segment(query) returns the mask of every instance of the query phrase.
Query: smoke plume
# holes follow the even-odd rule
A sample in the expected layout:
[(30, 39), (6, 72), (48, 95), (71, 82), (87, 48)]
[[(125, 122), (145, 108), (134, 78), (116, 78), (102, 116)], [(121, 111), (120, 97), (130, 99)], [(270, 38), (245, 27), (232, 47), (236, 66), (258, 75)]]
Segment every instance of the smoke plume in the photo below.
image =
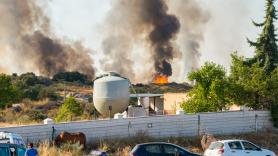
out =
[[(146, 67), (144, 73), (157, 73), (169, 76), (173, 74), (172, 68), (174, 59), (178, 61), (178, 62), (183, 61), (182, 66), (188, 66), (183, 68), (183, 71), (174, 71), (177, 73), (182, 73), (185, 78), (184, 70), (188, 71), (197, 68), (200, 55), (199, 49), (200, 43), (203, 39), (203, 26), (209, 19), (209, 13), (202, 9), (197, 2), (189, 0), (184, 1), (182, 0), (169, 1), (161, 0), (121, 0), (113, 3), (113, 7), (107, 17), (105, 25), (107, 26), (108, 33), (103, 41), (103, 49), (105, 56), (105, 60), (115, 60), (110, 62), (109, 70), (121, 71), (127, 73), (128, 77), (135, 77), (136, 80), (143, 74), (138, 74), (132, 69), (138, 69), (138, 66), (134, 68), (136, 62), (141, 62), (141, 66), (146, 66), (146, 64), (151, 63), (152, 65), (152, 69)], [(137, 59), (140, 57), (132, 57), (134, 53), (139, 53), (144, 56), (143, 59)], [(125, 61), (120, 63), (128, 62), (127, 67), (118, 63), (120, 59)], [(179, 69), (182, 70), (179, 66), (173, 70)], [(151, 80), (150, 76), (144, 78)], [(107, 64), (104, 60), (102, 64)], [(110, 42), (114, 42), (113, 46)], [(114, 64), (117, 66), (110, 66)]]
[(107, 58), (106, 58), (102, 60), (103, 64), (105, 69), (109, 71), (115, 71), (119, 73), (124, 76), (128, 76), (129, 79), (134, 79), (134, 77), (135, 73), (134, 73), (132, 68), (133, 64), (133, 61), (129, 58), (128, 54), (128, 50), (132, 49), (130, 48), (131, 44), (128, 43), (130, 42), (129, 38), (125, 38), (124, 36), (119, 36), (115, 37), (110, 36), (109, 38), (105, 39), (102, 43), (103, 48), (104, 52), (104, 55), (109, 56), (111, 57)]
[[(180, 20), (181, 25), (180, 32), (177, 37), (177, 43), (182, 53), (181, 61), (181, 65), (182, 69), (176, 73), (175, 77), (180, 78), (180, 81), (184, 80), (184, 78), (190, 71), (198, 69), (200, 65), (200, 58), (202, 54), (201, 50), (201, 46), (204, 40), (204, 36), (206, 29), (207, 24), (211, 18), (211, 12), (205, 9), (201, 8), (197, 1), (193, 0), (177, 0), (173, 1), (169, 1), (170, 12), (176, 15)], [(178, 68), (175, 65), (174, 68)]]
[(171, 62), (173, 58), (175, 49), (174, 48), (170, 42), (172, 38), (174, 38), (180, 27), (180, 23), (176, 16), (167, 14), (168, 8), (164, 1), (160, 0), (145, 0), (142, 4), (142, 12), (141, 14), (146, 25), (148, 25), (154, 29), (149, 33), (149, 38), (151, 42), (153, 50), (154, 65), (156, 72), (160, 73), (164, 75), (171, 76), (172, 74)]
[(86, 74), (94, 78), (95, 72), (91, 58), (90, 60), (89, 50), (82, 46), (81, 42), (66, 42), (56, 37), (51, 30), (49, 19), (44, 13), (42, 9), (36, 4), (34, 0), (5, 0), (0, 2), (0, 8), (5, 8), (0, 13), (1, 17), (0, 24), (4, 26), (0, 28), (1, 35), (7, 37), (6, 41), (0, 43), (2, 45), (8, 45), (7, 51), (0, 51), (0, 53), (13, 53), (13, 62), (18, 63), (18, 67), (21, 68), (21, 72), (28, 71), (36, 71), (40, 74), (47, 76), (52, 76), (58, 72), (67, 71), (78, 71)]
[[(153, 67), (156, 73), (158, 73), (169, 76), (172, 74), (171, 62), (176, 52), (176, 50), (171, 41), (175, 39), (175, 37), (179, 30), (180, 26), (179, 20), (173, 15), (167, 14), (168, 8), (166, 4), (163, 0), (120, 0), (114, 4), (110, 15), (108, 16), (107, 23), (111, 26), (111, 30), (103, 42), (103, 49), (106, 59), (103, 60), (109, 60), (114, 59), (109, 65), (105, 65), (105, 70), (112, 69), (122, 72), (130, 77), (134, 77), (135, 72), (133, 72), (132, 65), (134, 60), (131, 59), (131, 55), (134, 45), (135, 44), (143, 41), (149, 44), (148, 50), (143, 53), (149, 53), (153, 63)], [(145, 60), (150, 60), (147, 54)]]

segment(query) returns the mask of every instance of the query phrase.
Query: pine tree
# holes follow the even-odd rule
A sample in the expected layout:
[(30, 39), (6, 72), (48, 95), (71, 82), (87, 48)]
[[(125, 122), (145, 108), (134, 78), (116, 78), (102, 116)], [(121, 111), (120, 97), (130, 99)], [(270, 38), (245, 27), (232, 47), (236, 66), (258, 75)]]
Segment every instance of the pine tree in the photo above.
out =
[(265, 73), (268, 75), (278, 66), (278, 51), (276, 41), (277, 41), (275, 32), (274, 21), (277, 20), (276, 10), (274, 4), (274, 0), (266, 0), (266, 14), (265, 19), (263, 23), (257, 23), (253, 21), (253, 24), (257, 27), (263, 27), (263, 30), (257, 39), (256, 42), (253, 42), (248, 39), (247, 39), (250, 45), (255, 47), (255, 53), (256, 53), (254, 57), (246, 60), (245, 63), (249, 65), (251, 65), (258, 62), (260, 66), (264, 68)]

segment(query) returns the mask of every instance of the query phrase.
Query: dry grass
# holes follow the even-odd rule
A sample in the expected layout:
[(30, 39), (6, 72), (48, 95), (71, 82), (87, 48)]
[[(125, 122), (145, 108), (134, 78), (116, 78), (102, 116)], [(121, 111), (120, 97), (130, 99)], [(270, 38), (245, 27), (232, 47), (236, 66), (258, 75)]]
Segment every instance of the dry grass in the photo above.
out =
[(38, 149), (39, 153), (40, 156), (78, 156), (83, 155), (81, 148), (82, 150), (82, 147), (78, 145), (80, 144), (71, 144), (73, 145), (67, 144), (64, 145), (60, 148), (55, 147), (57, 146), (53, 146), (47, 142), (43, 142), (45, 143), (41, 143)]
[(42, 123), (34, 122), (36, 121), (32, 122), (28, 122), (28, 124), (27, 124), (24, 122), (19, 122), (13, 121), (15, 122), (0, 122), (0, 127), (9, 127), (22, 126), (29, 125), (27, 126), (32, 125), (40, 124)]
[(51, 101), (47, 98), (44, 99), (36, 101), (31, 101), (30, 104), (32, 106), (41, 106), (46, 105)]
[[(176, 144), (181, 146), (193, 152), (202, 154), (203, 152), (200, 143), (200, 137), (180, 137), (160, 138), (160, 139), (147, 136), (145, 133), (140, 133), (134, 137), (125, 138), (111, 139), (100, 140), (98, 144), (94, 144), (88, 147), (87, 152), (91, 151), (91, 149), (98, 149), (106, 151), (110, 151), (110, 155), (117, 156), (128, 156), (129, 153), (136, 144), (147, 142), (152, 142), (156, 141), (161, 142), (167, 142)], [(248, 140), (262, 147), (275, 151), (276, 154), (278, 154), (278, 131), (266, 131), (268, 132), (252, 133), (236, 135), (215, 136), (217, 140), (228, 139), (241, 139)], [(69, 145), (71, 144), (66, 144), (62, 147), (58, 148), (46, 142), (40, 144), (38, 149), (40, 156), (75, 156), (86, 155), (81, 151), (82, 147), (77, 144)]]
[(45, 109), (44, 106), (48, 106), (52, 102), (48, 99), (45, 99), (37, 101), (32, 101), (28, 99), (23, 99), (22, 104), (19, 108), (12, 108), (12, 107), (0, 110), (0, 127), (4, 127), (19, 126), (24, 125), (41, 124), (43, 121), (44, 117), (41, 116), (43, 116), (53, 118), (55, 117), (58, 111), (58, 108)]
[[(152, 142), (156, 141), (161, 142), (167, 142), (176, 144), (186, 148), (187, 149), (195, 153), (197, 153), (202, 154), (203, 152), (200, 142), (201, 138), (199, 137), (179, 137), (163, 138), (161, 139), (149, 137), (146, 135), (142, 133), (143, 134), (139, 134), (136, 136), (131, 138), (113, 139), (108, 139), (102, 140), (98, 145), (94, 145), (92, 146), (98, 149), (107, 150), (111, 151), (113, 156), (128, 156), (128, 154), (135, 145), (141, 143), (148, 142)], [(217, 140), (228, 139), (242, 139), (250, 141), (260, 146), (273, 151), (277, 154), (278, 154), (278, 132), (276, 131), (266, 131), (268, 132), (252, 133), (237, 135), (215, 136)]]

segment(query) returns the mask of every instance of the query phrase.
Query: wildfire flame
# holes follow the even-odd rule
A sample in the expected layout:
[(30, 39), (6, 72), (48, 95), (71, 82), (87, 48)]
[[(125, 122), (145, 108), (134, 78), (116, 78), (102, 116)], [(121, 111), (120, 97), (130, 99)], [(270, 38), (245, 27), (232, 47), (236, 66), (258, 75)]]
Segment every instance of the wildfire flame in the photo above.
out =
[(158, 84), (164, 84), (168, 83), (168, 76), (160, 74), (155, 74), (154, 78), (153, 83)]

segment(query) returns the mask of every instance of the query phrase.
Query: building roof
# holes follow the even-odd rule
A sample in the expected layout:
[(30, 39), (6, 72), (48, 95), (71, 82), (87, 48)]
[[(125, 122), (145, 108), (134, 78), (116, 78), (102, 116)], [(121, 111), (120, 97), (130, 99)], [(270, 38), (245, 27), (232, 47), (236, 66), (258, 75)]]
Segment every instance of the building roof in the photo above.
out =
[(130, 94), (131, 99), (133, 97), (159, 97), (163, 96), (163, 94), (159, 94), (145, 93), (142, 93), (138, 94)]

